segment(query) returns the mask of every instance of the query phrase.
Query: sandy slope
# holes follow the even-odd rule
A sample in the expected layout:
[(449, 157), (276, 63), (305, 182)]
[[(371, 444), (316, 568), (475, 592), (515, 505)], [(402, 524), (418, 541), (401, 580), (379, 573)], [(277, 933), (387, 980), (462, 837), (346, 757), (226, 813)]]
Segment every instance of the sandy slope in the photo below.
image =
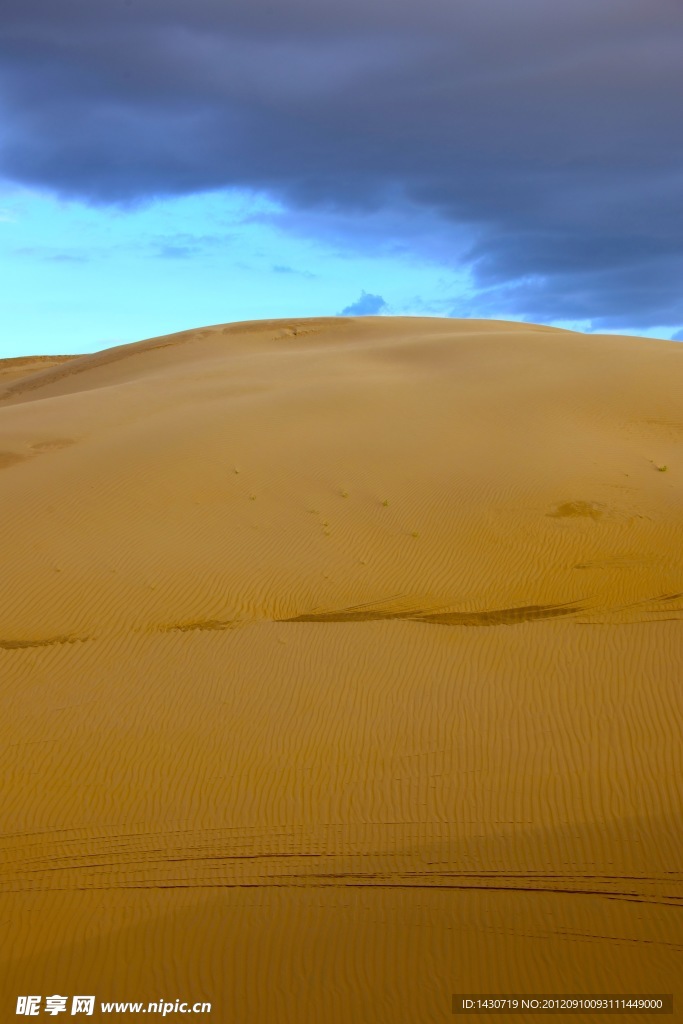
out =
[(426, 1022), (451, 1020), (451, 992), (676, 992), (683, 1021), (683, 696), (683, 345), (629, 338), (588, 336), (522, 324), (407, 318), (337, 319), (236, 324), (192, 331), (51, 364), (0, 365), (0, 696), (2, 1019), (13, 1019), (17, 994), (92, 993), (103, 999), (210, 999), (219, 1022)]

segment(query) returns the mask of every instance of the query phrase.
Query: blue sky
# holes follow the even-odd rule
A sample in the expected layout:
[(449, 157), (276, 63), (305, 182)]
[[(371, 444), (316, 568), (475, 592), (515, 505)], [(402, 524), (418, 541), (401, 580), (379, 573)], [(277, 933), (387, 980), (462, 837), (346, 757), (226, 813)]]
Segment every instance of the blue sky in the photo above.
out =
[(476, 0), (347, 0), (343, 5), (307, 0), (50, 0), (4, 0), (0, 35), (0, 356), (84, 352), (213, 323), (250, 319), (356, 313), (517, 319), (589, 331), (683, 338), (683, 123), (679, 109), (683, 85), (683, 6), (668, 0)]
[(234, 190), (148, 201), (136, 208), (96, 207), (27, 189), (6, 190), (0, 205), (0, 272), (3, 282), (1, 355), (84, 352), (207, 324), (264, 318), (336, 315), (354, 306), (364, 293), (385, 302), (362, 302), (358, 311), (439, 316), (451, 311), (459, 293), (467, 293), (467, 276), (411, 251), (396, 251), (397, 245), (380, 227), (372, 252), (343, 237), (336, 239), (328, 223), (325, 240), (295, 232), (289, 223), (279, 224), (282, 208), (265, 198)]
[[(335, 227), (328, 216), (316, 229), (308, 222), (295, 232), (292, 217), (280, 205), (263, 197), (234, 190), (148, 201), (134, 208), (89, 205), (25, 188), (5, 190), (0, 207), (0, 271), (3, 287), (0, 357), (34, 354), (86, 353), (119, 344), (209, 324), (250, 319), (361, 314), (439, 316), (488, 316), (499, 319), (525, 319), (475, 289), (466, 266), (452, 268), (438, 245), (438, 233), (410, 244), (410, 224), (398, 235), (396, 225), (378, 213), (376, 229), (368, 241), (368, 215), (363, 215), (365, 233), (358, 244), (345, 216)], [(671, 337), (672, 328), (656, 327), (618, 331), (659, 337)], [(591, 330), (590, 320), (547, 321), (578, 330)]]

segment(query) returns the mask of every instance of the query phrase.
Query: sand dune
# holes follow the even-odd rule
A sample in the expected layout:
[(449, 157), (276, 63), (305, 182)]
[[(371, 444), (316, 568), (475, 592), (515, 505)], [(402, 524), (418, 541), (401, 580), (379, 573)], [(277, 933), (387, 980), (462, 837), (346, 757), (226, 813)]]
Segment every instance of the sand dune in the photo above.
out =
[(451, 992), (676, 992), (683, 1013), (683, 697), (683, 346), (670, 342), (581, 334), (516, 323), (385, 317), (253, 322), (190, 331), (75, 358), (0, 362), (0, 486), (1, 490), (0, 687), (2, 1002), (12, 1020), (18, 994), (93, 993), (100, 999), (212, 1001), (215, 1022), (433, 1022), (451, 1020)]

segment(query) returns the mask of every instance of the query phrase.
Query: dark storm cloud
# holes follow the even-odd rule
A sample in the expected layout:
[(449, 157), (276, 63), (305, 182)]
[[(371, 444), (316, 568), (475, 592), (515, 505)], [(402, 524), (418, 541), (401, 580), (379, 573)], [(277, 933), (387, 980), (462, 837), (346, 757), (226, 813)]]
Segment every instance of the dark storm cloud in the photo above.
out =
[(0, 34), (0, 172), (10, 179), (94, 202), (123, 202), (230, 186), (265, 190), (315, 227), (317, 216), (356, 216), (404, 206), (440, 223), (439, 259), (461, 263), (465, 236), (480, 310), (542, 319), (587, 318), (602, 326), (680, 324), (683, 319), (683, 121), (678, 114), (683, 87), (683, 8), (678, 0), (345, 0), (345, 4), (306, 0), (4, 0)]

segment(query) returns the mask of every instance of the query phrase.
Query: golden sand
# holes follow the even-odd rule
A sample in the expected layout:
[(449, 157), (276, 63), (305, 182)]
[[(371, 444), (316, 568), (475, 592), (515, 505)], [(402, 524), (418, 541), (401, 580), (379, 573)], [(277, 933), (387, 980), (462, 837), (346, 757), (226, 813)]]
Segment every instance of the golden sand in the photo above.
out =
[(381, 317), (243, 323), (191, 331), (72, 359), (0, 363), (0, 852), (1, 1021), (13, 1019), (17, 995), (93, 993), (100, 1000), (208, 1000), (220, 1024), (425, 1024), (452, 1020), (451, 993), (676, 993), (683, 1018), (683, 346), (672, 342), (581, 334), (518, 323)]

